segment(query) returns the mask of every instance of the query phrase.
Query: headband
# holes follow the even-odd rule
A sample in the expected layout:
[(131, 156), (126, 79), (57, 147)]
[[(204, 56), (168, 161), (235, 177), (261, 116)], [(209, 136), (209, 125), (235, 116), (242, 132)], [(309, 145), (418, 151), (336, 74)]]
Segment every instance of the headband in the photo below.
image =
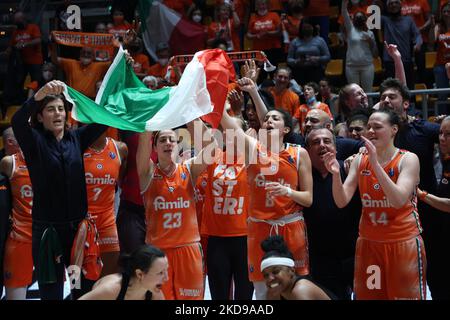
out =
[(290, 258), (280, 257), (271, 257), (264, 259), (261, 263), (261, 271), (262, 271), (267, 268), (276, 265), (281, 266), (294, 267), (295, 265), (294, 260)]

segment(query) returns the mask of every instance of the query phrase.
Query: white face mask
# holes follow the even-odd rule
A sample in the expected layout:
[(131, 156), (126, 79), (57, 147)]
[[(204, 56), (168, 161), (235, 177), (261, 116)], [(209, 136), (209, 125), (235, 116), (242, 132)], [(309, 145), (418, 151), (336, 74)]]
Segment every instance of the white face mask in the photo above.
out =
[(44, 80), (46, 80), (47, 81), (52, 79), (53, 75), (54, 74), (50, 71), (43, 71), (42, 75)]
[(158, 61), (160, 65), (164, 66), (167, 65), (168, 61), (168, 59), (166, 58), (160, 58)]
[(192, 18), (193, 21), (199, 23), (201, 22), (202, 18), (202, 16), (200, 15), (193, 15)]

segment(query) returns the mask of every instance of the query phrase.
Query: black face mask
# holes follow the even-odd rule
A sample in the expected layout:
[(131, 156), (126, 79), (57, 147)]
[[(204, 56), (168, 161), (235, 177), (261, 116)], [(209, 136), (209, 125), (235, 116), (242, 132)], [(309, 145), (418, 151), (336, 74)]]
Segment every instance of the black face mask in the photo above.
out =
[(16, 24), (17, 28), (21, 30), (25, 29), (25, 24), (23, 22), (19, 22), (17, 23)]
[(363, 28), (366, 24), (366, 19), (363, 17), (359, 17), (355, 18), (353, 23), (356, 28)]

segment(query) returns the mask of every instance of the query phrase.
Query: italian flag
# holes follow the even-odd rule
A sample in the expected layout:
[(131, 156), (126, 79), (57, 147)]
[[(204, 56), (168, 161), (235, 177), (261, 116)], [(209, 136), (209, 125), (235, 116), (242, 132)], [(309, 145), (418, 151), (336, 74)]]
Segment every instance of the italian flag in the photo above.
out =
[(193, 54), (201, 49), (205, 48), (206, 39), (207, 35), (203, 27), (193, 23), (182, 17), (176, 12), (172, 10), (157, 0), (139, 0), (139, 12), (142, 23), (141, 26), (143, 40), (147, 50), (154, 60), (157, 60), (155, 49), (160, 42), (168, 43), (171, 50), (171, 55), (176, 55)]
[(126, 63), (125, 52), (121, 47), (104, 78), (100, 89), (96, 97), (95, 102), (67, 85), (65, 90), (66, 98), (73, 104), (72, 117), (77, 121), (84, 123), (98, 123), (124, 130), (129, 130), (137, 132), (161, 130), (175, 128), (185, 124), (199, 117), (217, 127), (221, 118), (227, 93), (227, 86), (230, 78), (234, 78), (234, 70), (231, 61), (224, 51), (218, 49), (206, 50), (196, 53), (192, 61), (187, 65), (177, 86), (153, 90), (148, 89), (135, 75), (132, 66)]

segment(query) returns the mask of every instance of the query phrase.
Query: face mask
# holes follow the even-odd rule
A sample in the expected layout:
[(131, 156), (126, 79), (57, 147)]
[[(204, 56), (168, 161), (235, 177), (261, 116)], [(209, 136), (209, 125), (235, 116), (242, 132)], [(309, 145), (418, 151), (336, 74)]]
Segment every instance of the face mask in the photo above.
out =
[(267, 11), (269, 10), (266, 9), (258, 11), (258, 15), (263, 16), (264, 16), (269, 12)]
[(167, 65), (168, 61), (168, 59), (166, 58), (160, 58), (158, 61), (160, 65), (164, 66)]
[(365, 18), (361, 16), (357, 16), (354, 20), (354, 22), (353, 22), (355, 27), (359, 28), (363, 27), (366, 23), (366, 22)]
[(90, 58), (86, 58), (84, 57), (80, 59), (81, 63), (81, 64), (86, 66), (90, 64), (92, 61), (92, 59)]
[(200, 15), (193, 15), (192, 20), (195, 22), (200, 23), (202, 19), (202, 16)]
[(307, 105), (313, 105), (316, 101), (316, 97), (314, 96), (306, 100)]
[(17, 23), (16, 24), (17, 28), (21, 30), (25, 29), (25, 24), (23, 22), (19, 22)]
[(49, 71), (43, 71), (42, 76), (43, 74), (43, 79), (47, 81), (52, 79), (53, 75), (53, 73)]

